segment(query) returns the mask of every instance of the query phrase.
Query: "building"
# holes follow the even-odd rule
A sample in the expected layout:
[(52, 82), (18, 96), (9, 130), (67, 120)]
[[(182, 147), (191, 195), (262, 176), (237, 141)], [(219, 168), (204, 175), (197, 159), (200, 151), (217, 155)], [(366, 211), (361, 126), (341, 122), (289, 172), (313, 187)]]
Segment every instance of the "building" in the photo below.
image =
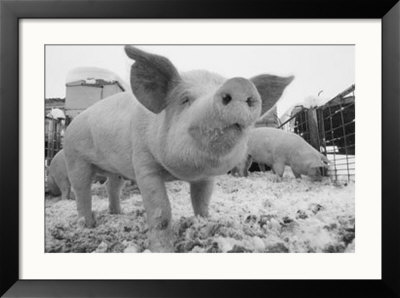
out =
[(80, 80), (72, 82), (66, 83), (66, 95), (65, 108), (66, 116), (71, 119), (90, 106), (102, 99), (117, 93), (125, 91), (122, 85), (117, 81), (107, 81), (100, 79), (89, 78), (89, 79)]

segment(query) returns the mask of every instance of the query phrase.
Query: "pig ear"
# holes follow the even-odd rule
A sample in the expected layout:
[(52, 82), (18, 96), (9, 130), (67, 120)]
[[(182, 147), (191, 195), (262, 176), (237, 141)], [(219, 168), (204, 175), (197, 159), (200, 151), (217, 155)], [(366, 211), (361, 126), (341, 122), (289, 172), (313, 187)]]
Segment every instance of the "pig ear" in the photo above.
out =
[(310, 168), (315, 168), (324, 167), (325, 165), (326, 164), (322, 163), (322, 161), (315, 161), (310, 164)]
[(274, 104), (278, 101), (286, 87), (293, 81), (294, 77), (295, 76), (283, 77), (273, 75), (263, 74), (254, 77), (250, 79), (256, 87), (260, 95), (262, 100), (262, 104), (261, 115), (262, 115), (274, 106)]
[(321, 160), (324, 166), (326, 167), (331, 163), (327, 157), (323, 154), (321, 154)]
[(136, 61), (131, 68), (131, 77), (130, 79), (132, 91), (136, 97), (146, 108), (154, 113), (160, 113), (167, 105), (167, 95), (178, 83), (180, 79), (178, 72), (172, 63), (167, 58), (153, 54), (148, 53), (131, 46), (125, 46), (125, 51), (128, 57)]
[(321, 159), (319, 160), (317, 159), (313, 160), (313, 161), (310, 166), (312, 168), (327, 167), (329, 164), (329, 160), (322, 154), (320, 154)]

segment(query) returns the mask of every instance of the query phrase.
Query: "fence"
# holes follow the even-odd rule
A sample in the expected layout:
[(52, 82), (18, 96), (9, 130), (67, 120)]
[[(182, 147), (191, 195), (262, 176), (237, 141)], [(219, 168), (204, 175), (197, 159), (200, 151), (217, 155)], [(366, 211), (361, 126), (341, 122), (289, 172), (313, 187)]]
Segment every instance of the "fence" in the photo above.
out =
[(52, 159), (56, 153), (62, 149), (62, 133), (63, 125), (62, 120), (46, 117), (45, 120), (45, 159), (46, 165), (49, 165)]
[(302, 137), (315, 148), (327, 156), (331, 163), (328, 170), (323, 173), (332, 177), (335, 181), (342, 180), (348, 181), (354, 180), (355, 174), (355, 86), (353, 85), (339, 94), (324, 105), (320, 107), (307, 109), (303, 108), (290, 117), (288, 120), (281, 124), (279, 128), (294, 132)]

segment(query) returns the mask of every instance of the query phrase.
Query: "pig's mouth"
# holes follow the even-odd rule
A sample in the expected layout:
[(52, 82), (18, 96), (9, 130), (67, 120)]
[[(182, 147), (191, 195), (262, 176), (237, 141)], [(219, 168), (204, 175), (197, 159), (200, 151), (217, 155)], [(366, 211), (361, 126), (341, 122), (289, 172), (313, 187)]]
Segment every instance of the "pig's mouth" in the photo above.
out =
[(207, 137), (205, 138), (217, 139), (226, 135), (226, 133), (232, 132), (235, 133), (240, 133), (245, 127), (245, 126), (237, 122), (223, 127), (209, 127), (197, 126), (193, 126), (189, 128), (189, 131), (192, 136), (192, 137), (196, 138), (200, 136)]
[(194, 126), (189, 129), (189, 133), (196, 142), (200, 148), (209, 152), (212, 152), (218, 155), (225, 154), (231, 150), (236, 144), (239, 138), (241, 137), (246, 126), (236, 122), (235, 123), (220, 127), (212, 127)]
[(238, 123), (234, 123), (234, 124), (228, 126), (223, 130), (238, 130), (236, 131), (241, 132), (243, 130), (244, 126)]

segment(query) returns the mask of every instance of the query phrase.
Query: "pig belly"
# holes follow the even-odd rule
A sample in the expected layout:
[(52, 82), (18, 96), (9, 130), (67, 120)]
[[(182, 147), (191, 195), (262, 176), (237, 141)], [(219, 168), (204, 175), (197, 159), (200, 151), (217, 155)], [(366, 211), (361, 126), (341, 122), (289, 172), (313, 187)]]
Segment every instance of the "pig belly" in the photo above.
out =
[(128, 161), (131, 159), (126, 156), (125, 157), (113, 158), (108, 158), (104, 160), (100, 161), (92, 161), (92, 163), (95, 167), (94, 168), (96, 173), (102, 174), (106, 176), (109, 174), (114, 174), (118, 175), (127, 180), (135, 180), (135, 174), (133, 170), (132, 162)]
[[(110, 127), (105, 122), (105, 126), (100, 136), (93, 135), (96, 150), (95, 157), (91, 159), (91, 162), (103, 171), (120, 175), (127, 179), (134, 180), (135, 176), (133, 168), (132, 157), (132, 148), (130, 136), (129, 137), (123, 134), (119, 134), (113, 129), (106, 130)], [(104, 132), (108, 132), (113, 138), (104, 137)]]
[(273, 159), (273, 155), (271, 151), (264, 147), (264, 148), (256, 150), (251, 150), (249, 153), (253, 159), (254, 162), (261, 163), (265, 164), (271, 167), (274, 161)]

